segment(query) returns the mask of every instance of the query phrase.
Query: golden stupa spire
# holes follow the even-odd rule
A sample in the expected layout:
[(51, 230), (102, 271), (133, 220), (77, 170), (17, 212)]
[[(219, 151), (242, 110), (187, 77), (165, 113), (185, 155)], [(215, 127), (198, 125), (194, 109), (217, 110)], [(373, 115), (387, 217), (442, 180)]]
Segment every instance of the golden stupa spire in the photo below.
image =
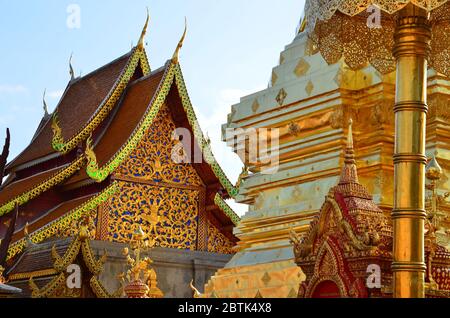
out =
[(75, 76), (74, 70), (72, 65), (72, 61), (73, 53), (71, 53), (69, 60), (69, 71), (71, 78), (71, 80), (74, 80)]
[(352, 130), (353, 122), (351, 118), (348, 124), (349, 125), (348, 130), (347, 143), (346, 147), (345, 152), (344, 166), (342, 170), (339, 184), (348, 183), (358, 183), (358, 178), (357, 171), (356, 162), (354, 154), (353, 137), (353, 128)]
[(43, 101), (44, 117), (45, 117), (49, 116), (48, 109), (48, 107), (45, 99), (46, 95), (46, 89), (44, 89), (43, 97)]
[(143, 49), (144, 45), (144, 40), (147, 30), (150, 18), (148, 7), (147, 8), (147, 16), (145, 24), (141, 33), (141, 35), (139, 39), (137, 47), (140, 49)]
[(176, 64), (178, 63), (179, 59), (179, 52), (183, 45), (184, 40), (187, 32), (187, 20), (185, 16), (185, 26), (183, 34), (176, 48), (172, 58), (172, 62)]

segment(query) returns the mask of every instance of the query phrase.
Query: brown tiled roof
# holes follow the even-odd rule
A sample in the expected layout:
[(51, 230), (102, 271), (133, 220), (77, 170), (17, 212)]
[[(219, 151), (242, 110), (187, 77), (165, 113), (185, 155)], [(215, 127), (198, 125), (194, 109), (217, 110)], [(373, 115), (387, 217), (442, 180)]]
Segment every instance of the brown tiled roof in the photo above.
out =
[(0, 194), (0, 206), (6, 203), (17, 196), (33, 188), (49, 178), (63, 168), (59, 167), (51, 170), (46, 171), (42, 173), (36, 174), (32, 176), (9, 184), (5, 187), (1, 189)]
[[(95, 152), (99, 166), (103, 166), (118, 152), (131, 136), (133, 132), (138, 125), (147, 110), (164, 74), (165, 68), (160, 68), (149, 75), (130, 84), (114, 118), (102, 134), (101, 138), (94, 147)], [(70, 178), (66, 183), (72, 183), (89, 178), (83, 168), (79, 174)]]
[[(37, 219), (30, 221), (29, 229), (30, 233), (35, 231), (43, 227), (49, 223), (71, 211), (80, 206), (87, 201), (92, 198), (95, 194), (90, 194), (92, 195), (85, 196), (65, 202), (57, 206), (52, 208), (46, 212), (40, 214), (41, 216)], [(13, 243), (23, 238), (24, 234), (22, 229), (18, 228), (13, 236)]]
[[(57, 107), (58, 116), (64, 139), (66, 140), (74, 136), (89, 120), (113, 87), (119, 76), (126, 65), (130, 57), (130, 52), (108, 64), (85, 76), (74, 80), (70, 82), (64, 93), (64, 94)], [(24, 151), (15, 158), (7, 167), (10, 170), (17, 166), (45, 156), (54, 152), (51, 143), (53, 135), (51, 127), (51, 119), (49, 118), (42, 128)]]
[(124, 145), (140, 122), (149, 106), (152, 99), (159, 85), (164, 73), (164, 69), (159, 69), (149, 76), (137, 81), (130, 86), (123, 101), (120, 106), (118, 112), (103, 136), (94, 149), (99, 166), (106, 164), (109, 159), (115, 155), (122, 145)]
[(67, 249), (73, 239), (71, 237), (67, 239), (57, 239), (47, 242), (36, 245), (28, 248), (13, 267), (8, 273), (8, 275), (11, 275), (19, 273), (25, 273), (32, 272), (40, 270), (48, 269), (52, 269), (54, 263), (51, 251), (54, 244), (56, 249), (56, 250), (60, 256), (63, 256)]

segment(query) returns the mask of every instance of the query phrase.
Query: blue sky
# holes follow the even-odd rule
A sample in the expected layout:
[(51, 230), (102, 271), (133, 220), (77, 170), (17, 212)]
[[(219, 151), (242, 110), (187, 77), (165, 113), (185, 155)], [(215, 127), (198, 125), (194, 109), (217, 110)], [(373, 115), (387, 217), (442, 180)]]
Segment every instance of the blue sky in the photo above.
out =
[[(52, 112), (69, 80), (68, 58), (73, 51), (73, 64), (76, 74), (86, 74), (129, 51), (132, 43), (136, 44), (146, 17), (146, 7), (150, 9), (151, 20), (146, 39), (146, 48), (152, 69), (158, 68), (171, 56), (183, 30), (185, 15), (188, 20), (188, 33), (180, 55), (180, 61), (191, 99), (200, 121), (203, 131), (209, 133), (216, 158), (234, 183), (240, 171), (240, 161), (220, 139), (221, 124), (225, 123), (231, 105), (239, 101), (240, 97), (265, 88), (269, 80), (272, 67), (276, 66), (281, 50), (293, 40), (304, 4), (303, 0), (84, 0), (65, 1), (61, 0), (0, 0), (0, 37), (1, 41), (0, 76), (0, 139), (4, 138), (4, 131), (7, 126), (11, 129), (12, 140), (10, 160), (18, 154), (29, 142), (43, 114), (42, 103), (42, 92), (47, 88), (47, 104)], [(75, 3), (80, 9), (80, 28), (69, 28), (66, 23), (69, 16), (68, 7)], [(240, 215), (246, 208), (233, 204)]]

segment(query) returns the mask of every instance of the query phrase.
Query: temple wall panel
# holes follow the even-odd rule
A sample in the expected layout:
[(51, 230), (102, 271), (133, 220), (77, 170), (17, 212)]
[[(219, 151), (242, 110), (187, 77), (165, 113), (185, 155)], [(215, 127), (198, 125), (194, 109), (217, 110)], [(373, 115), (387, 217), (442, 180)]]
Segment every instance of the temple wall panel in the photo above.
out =
[(208, 246), (207, 248), (209, 252), (224, 254), (233, 254), (233, 250), (234, 243), (232, 242), (215, 227), (211, 222), (207, 222), (207, 228)]
[[(61, 237), (65, 238), (72, 237), (76, 237), (78, 234), (80, 226), (80, 222), (84, 219), (76, 219), (72, 220), (69, 226), (59, 229), (55, 235), (55, 237)], [(84, 214), (89, 223), (88, 229), (89, 231), (89, 235), (90, 239), (95, 239), (97, 232), (97, 209), (93, 209)]]
[[(103, 208), (103, 213), (107, 219), (107, 241), (127, 243), (139, 226), (150, 236), (150, 240), (155, 239), (156, 246), (161, 247), (192, 250), (204, 250), (231, 253), (231, 243), (217, 228), (210, 224), (206, 225), (206, 218), (202, 217), (205, 212), (205, 194), (206, 189), (200, 177), (193, 166), (188, 163), (177, 163), (173, 159), (185, 158), (186, 154), (182, 148), (176, 148), (180, 141), (174, 132), (177, 127), (167, 105), (163, 105), (153, 122), (136, 148), (114, 174), (113, 178), (119, 182), (119, 190), (118, 194), (110, 198)], [(208, 236), (212, 241), (208, 244)]]
[(108, 212), (109, 216), (108, 229), (109, 227), (108, 238), (109, 241), (126, 243), (130, 241), (134, 232), (141, 226), (145, 233), (149, 234), (151, 240), (156, 238), (156, 246), (183, 249), (195, 250), (197, 239), (197, 222), (199, 210), (199, 191), (190, 189), (186, 189), (154, 186), (146, 184), (133, 183), (129, 182), (120, 182), (120, 191), (118, 195), (111, 198), (105, 208)]

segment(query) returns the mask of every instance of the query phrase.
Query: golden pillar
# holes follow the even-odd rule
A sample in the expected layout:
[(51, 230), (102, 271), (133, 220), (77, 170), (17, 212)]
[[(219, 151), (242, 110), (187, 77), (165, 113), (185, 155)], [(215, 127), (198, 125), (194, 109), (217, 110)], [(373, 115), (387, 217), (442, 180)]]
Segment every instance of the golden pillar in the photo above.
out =
[(425, 140), (427, 105), (427, 59), (429, 54), (431, 33), (429, 24), (428, 13), (424, 10), (412, 5), (408, 5), (399, 12), (395, 32), (395, 44), (393, 52), (397, 62), (396, 100), (394, 109), (396, 125), (395, 133), (394, 172), (394, 208), (392, 214), (394, 233), (393, 262), (392, 267), (394, 280), (393, 285), (394, 297), (403, 298), (423, 298), (425, 274), (426, 269), (424, 251), (424, 227), (426, 215), (425, 208), (425, 169), (427, 161), (425, 154)]

